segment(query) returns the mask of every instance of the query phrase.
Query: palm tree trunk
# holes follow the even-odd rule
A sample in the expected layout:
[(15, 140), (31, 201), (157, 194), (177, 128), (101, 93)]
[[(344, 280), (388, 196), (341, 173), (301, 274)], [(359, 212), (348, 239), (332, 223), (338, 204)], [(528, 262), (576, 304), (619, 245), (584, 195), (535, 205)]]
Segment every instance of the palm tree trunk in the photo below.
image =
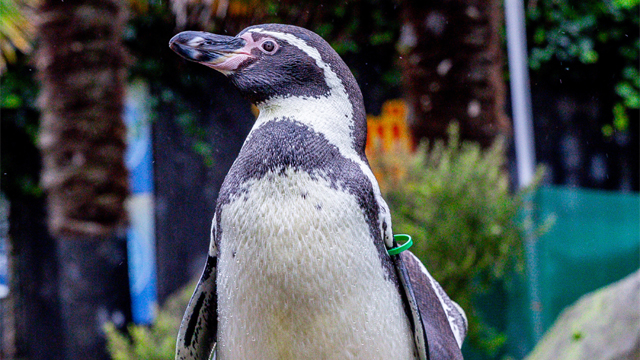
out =
[(124, 201), (128, 193), (127, 173), (123, 159), (126, 129), (122, 119), (124, 83), (126, 72), (126, 57), (121, 41), (124, 22), (122, 5), (116, 0), (61, 2), (52, 0), (43, 2), (40, 14), (41, 22), (39, 27), (40, 45), (37, 55), (37, 65), (41, 81), (41, 92), (39, 104), (42, 111), (40, 141), (44, 164), (42, 183), (48, 194), (50, 215), (49, 222), (52, 233), (62, 235), (109, 235), (125, 220)]
[(502, 21), (501, 2), (497, 0), (486, 1), (468, 0), (434, 1), (404, 0), (403, 5), (403, 25), (400, 44), (406, 96), (412, 113), (412, 129), (416, 138), (438, 139), (446, 137), (446, 130), (451, 122), (459, 122), (461, 139), (476, 141), (485, 147), (490, 145), (497, 136), (510, 134), (510, 123), (504, 111), (505, 92), (502, 71), (502, 53), (499, 32)]
[(102, 329), (105, 321), (123, 322), (130, 317), (126, 259), (126, 243), (117, 234), (125, 223), (124, 201), (128, 194), (127, 171), (124, 162), (126, 128), (122, 120), (124, 87), (126, 76), (127, 57), (121, 40), (126, 18), (123, 4), (117, 0), (84, 0), (76, 1), (44, 0), (39, 10), (38, 34), (41, 41), (35, 57), (41, 83), (41, 91), (38, 103), (42, 112), (39, 144), (43, 158), (42, 184), (47, 193), (49, 229), (56, 238), (59, 267), (62, 328), (66, 359), (108, 359)]

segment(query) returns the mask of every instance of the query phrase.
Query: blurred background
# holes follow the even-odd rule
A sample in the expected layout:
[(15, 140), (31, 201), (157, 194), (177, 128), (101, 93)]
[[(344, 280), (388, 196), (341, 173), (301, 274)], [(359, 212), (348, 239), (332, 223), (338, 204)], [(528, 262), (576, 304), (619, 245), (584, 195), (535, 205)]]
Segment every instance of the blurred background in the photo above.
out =
[(640, 356), (640, 319), (639, 74), (639, 0), (458, 0), (428, 1), (406, 0), (314, 1), (266, 0), (0, 0), (1, 195), (0, 200), (0, 359), (172, 359), (179, 322), (206, 257), (211, 220), (219, 188), (257, 114), (220, 73), (183, 60), (168, 49), (168, 39), (181, 30), (200, 30), (233, 35), (248, 25), (271, 22), (300, 25), (321, 34), (349, 64), (363, 92), (369, 123), (367, 155), (392, 210), (395, 233), (410, 233), (416, 241), (414, 250), (445, 289), (467, 311), (471, 327), (463, 349), (466, 359), (635, 359)]

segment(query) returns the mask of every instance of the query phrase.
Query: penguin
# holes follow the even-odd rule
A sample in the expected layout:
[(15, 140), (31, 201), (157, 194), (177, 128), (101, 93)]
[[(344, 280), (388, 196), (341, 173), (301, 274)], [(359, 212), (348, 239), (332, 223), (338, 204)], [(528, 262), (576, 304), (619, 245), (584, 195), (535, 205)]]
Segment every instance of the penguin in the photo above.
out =
[(259, 108), (259, 114), (238, 155), (221, 186), (212, 223), (210, 244), (205, 267), (184, 315), (177, 339), (176, 359), (322, 359), (462, 359), (460, 349), (467, 330), (467, 321), (463, 310), (448, 297), (417, 257), (408, 251), (392, 256), (388, 251), (398, 246), (393, 236), (390, 212), (365, 156), (367, 122), (361, 91), (348, 67), (326, 41), (311, 31), (291, 25), (265, 24), (248, 27), (234, 37), (194, 31), (181, 32), (170, 40), (169, 47), (183, 58), (209, 67), (224, 74), (246, 99)]

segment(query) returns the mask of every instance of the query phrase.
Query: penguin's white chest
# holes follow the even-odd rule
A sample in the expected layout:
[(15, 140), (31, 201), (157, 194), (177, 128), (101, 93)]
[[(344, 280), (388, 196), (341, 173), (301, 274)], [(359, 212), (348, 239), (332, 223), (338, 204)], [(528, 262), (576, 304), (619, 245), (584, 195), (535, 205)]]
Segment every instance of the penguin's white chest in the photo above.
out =
[(362, 211), (355, 197), (317, 174), (312, 176), (305, 172), (286, 169), (243, 184), (243, 191), (231, 199), (220, 214), (221, 236), (218, 269), (218, 294), (219, 316), (218, 359), (414, 359), (414, 346), (408, 321), (402, 307), (401, 299), (394, 284), (387, 280)]

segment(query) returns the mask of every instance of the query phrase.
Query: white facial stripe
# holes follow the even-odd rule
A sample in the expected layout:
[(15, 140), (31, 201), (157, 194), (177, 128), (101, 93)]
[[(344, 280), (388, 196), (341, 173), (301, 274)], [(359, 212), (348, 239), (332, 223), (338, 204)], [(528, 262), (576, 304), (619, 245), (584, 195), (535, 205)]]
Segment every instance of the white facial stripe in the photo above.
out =
[(346, 91), (339, 77), (333, 72), (328, 64), (324, 62), (318, 50), (310, 46), (303, 40), (291, 34), (269, 31), (257, 28), (250, 31), (272, 36), (279, 39), (284, 40), (304, 52), (316, 61), (317, 66), (323, 69), (325, 74), (325, 79), (332, 92), (336, 91), (341, 95), (348, 99)]
[[(269, 99), (267, 103), (259, 104), (260, 115), (254, 126), (256, 128), (268, 121), (280, 119), (293, 116), (295, 120), (301, 122), (327, 137), (328, 141), (335, 145), (345, 157), (352, 159), (359, 158), (353, 148), (352, 135), (353, 121), (353, 108), (341, 80), (322, 59), (319, 52), (304, 41), (290, 34), (254, 29), (253, 32), (270, 35), (275, 38), (283, 40), (296, 47), (315, 60), (317, 66), (324, 71), (326, 82), (330, 89), (329, 96), (319, 98), (295, 96), (284, 97), (280, 96)], [(289, 109), (306, 109), (293, 114), (289, 113)]]
[[(253, 127), (255, 129), (270, 121), (277, 121), (290, 118), (303, 123), (318, 133), (323, 134), (329, 142), (337, 147), (342, 155), (358, 164), (361, 170), (368, 178), (372, 184), (377, 201), (381, 208), (379, 214), (380, 230), (387, 247), (393, 246), (390, 212), (382, 196), (376, 179), (370, 168), (360, 157), (354, 148), (352, 129), (354, 128), (354, 110), (345, 88), (341, 80), (328, 64), (324, 62), (318, 50), (310, 46), (303, 40), (291, 34), (264, 30), (257, 28), (249, 31), (272, 36), (285, 41), (299, 49), (315, 60), (317, 66), (324, 70), (325, 80), (330, 89), (329, 96), (318, 98), (298, 96), (279, 96), (269, 99), (266, 103), (258, 104), (260, 114)], [(289, 109), (305, 109), (292, 114)], [(387, 224), (386, 232), (383, 227), (383, 223)], [(247, 138), (251, 138), (251, 133)]]

